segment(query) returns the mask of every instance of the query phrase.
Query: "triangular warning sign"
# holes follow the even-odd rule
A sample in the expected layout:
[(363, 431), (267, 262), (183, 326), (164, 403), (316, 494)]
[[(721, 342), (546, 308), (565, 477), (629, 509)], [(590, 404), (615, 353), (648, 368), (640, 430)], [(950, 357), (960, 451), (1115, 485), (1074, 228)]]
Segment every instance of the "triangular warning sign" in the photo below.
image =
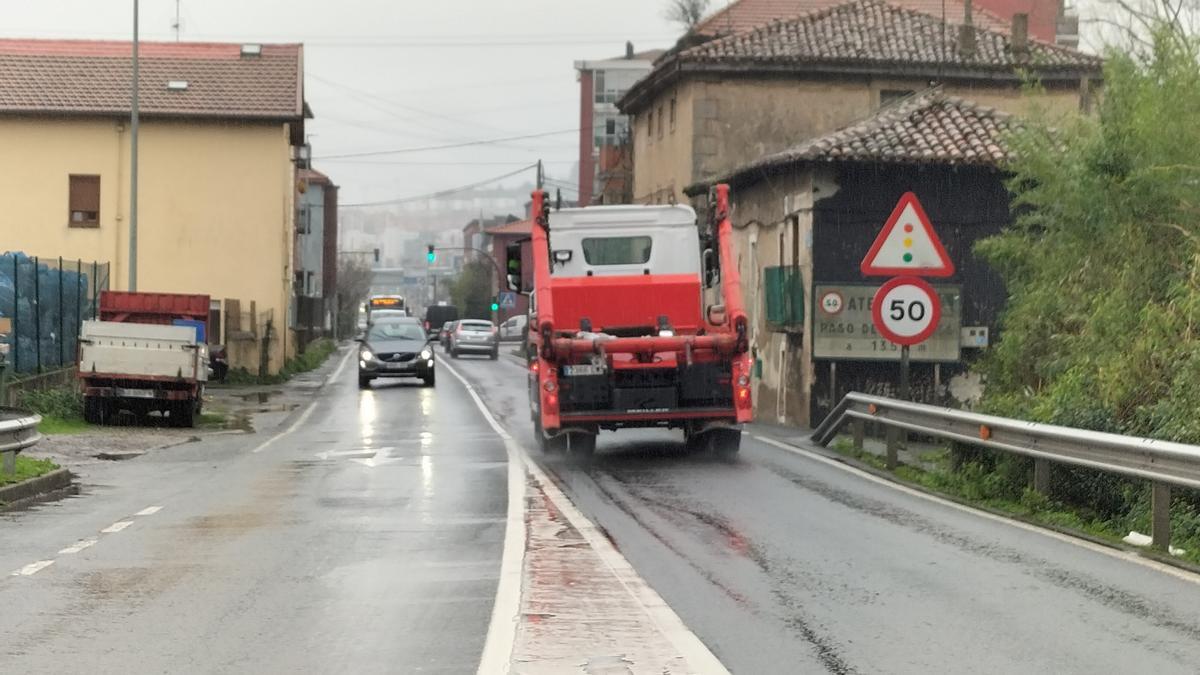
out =
[(900, 275), (946, 277), (953, 275), (954, 267), (915, 194), (909, 191), (903, 195), (861, 264), (860, 270), (864, 276), (896, 276)]

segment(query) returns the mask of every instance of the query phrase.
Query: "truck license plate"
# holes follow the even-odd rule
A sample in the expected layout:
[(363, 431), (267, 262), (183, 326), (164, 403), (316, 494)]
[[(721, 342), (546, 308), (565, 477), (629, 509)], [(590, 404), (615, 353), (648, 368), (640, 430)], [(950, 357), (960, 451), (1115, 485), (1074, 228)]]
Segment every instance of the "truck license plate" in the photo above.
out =
[(593, 364), (583, 364), (579, 365), (570, 365), (564, 366), (563, 371), (565, 376), (576, 376), (603, 375), (605, 371), (605, 366)]
[(118, 396), (128, 398), (154, 398), (154, 391), (149, 389), (118, 389), (117, 392)]

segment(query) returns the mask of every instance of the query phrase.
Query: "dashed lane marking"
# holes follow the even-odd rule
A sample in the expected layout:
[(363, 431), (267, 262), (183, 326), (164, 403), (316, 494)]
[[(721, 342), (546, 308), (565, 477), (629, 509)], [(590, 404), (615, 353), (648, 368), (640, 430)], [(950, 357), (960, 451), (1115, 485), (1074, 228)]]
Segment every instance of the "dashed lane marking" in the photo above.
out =
[(81, 540), (70, 546), (59, 551), (58, 555), (74, 554), (78, 553), (96, 544), (100, 540), (95, 537), (85, 539)]
[(136, 513), (135, 516), (148, 516), (153, 515), (160, 511), (164, 507), (160, 506), (150, 506)]
[(126, 520), (124, 521), (120, 521), (101, 530), (100, 532), (104, 534), (113, 534), (121, 531), (133, 524), (133, 521)]
[(55, 563), (55, 560), (43, 560), (27, 565), (11, 574), (11, 576), (31, 576)]

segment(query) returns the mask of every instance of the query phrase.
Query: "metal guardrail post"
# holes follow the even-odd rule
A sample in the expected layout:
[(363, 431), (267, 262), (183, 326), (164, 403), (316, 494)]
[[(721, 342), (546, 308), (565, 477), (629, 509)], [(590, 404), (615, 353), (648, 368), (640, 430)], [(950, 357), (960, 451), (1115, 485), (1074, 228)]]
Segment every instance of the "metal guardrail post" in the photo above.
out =
[(0, 457), (2, 457), (2, 469), (4, 473), (11, 475), (16, 473), (15, 461), (17, 453), (15, 451), (11, 452), (0, 453)]
[(864, 420), (858, 419), (854, 419), (851, 424), (853, 437), (853, 446), (856, 450), (861, 451), (864, 445), (865, 427), (866, 424)]
[(898, 448), (899, 444), (900, 430), (893, 426), (888, 426), (886, 430), (886, 466), (890, 471), (898, 467)]
[(1152, 546), (1164, 551), (1169, 551), (1171, 532), (1170, 514), (1171, 492), (1171, 485), (1159, 482), (1153, 482), (1151, 498), (1151, 524)]
[(1038, 458), (1034, 460), (1033, 487), (1034, 491), (1044, 496), (1049, 495), (1050, 489), (1052, 466), (1051, 461), (1044, 459)]

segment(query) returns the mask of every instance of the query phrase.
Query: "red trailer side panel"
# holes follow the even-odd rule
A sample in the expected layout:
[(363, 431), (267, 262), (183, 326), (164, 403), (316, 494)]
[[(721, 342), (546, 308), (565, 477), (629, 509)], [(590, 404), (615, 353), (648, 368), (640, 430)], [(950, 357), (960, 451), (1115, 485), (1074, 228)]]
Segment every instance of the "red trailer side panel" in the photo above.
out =
[(209, 295), (140, 292), (102, 291), (99, 304), (100, 319), (104, 321), (156, 324), (170, 324), (177, 319), (184, 319), (203, 322), (207, 325), (209, 315), (210, 299)]

